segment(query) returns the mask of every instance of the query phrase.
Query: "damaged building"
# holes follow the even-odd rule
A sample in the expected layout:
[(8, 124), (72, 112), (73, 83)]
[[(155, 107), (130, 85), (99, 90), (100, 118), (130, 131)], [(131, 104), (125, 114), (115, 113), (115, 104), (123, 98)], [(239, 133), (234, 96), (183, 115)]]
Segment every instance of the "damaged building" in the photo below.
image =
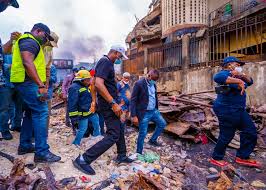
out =
[(123, 69), (139, 77), (145, 74), (148, 70), (153, 68), (158, 69), (162, 72), (158, 87), (159, 91), (172, 94), (189, 93), (210, 90), (214, 89), (213, 76), (219, 69), (219, 66), (224, 57), (231, 56), (235, 56), (248, 63), (244, 70), (251, 75), (256, 82), (254, 88), (249, 89), (248, 96), (248, 103), (252, 105), (261, 105), (265, 103), (265, 81), (263, 77), (266, 74), (265, 69), (266, 50), (265, 46), (266, 24), (266, 2), (263, 0), (230, 0), (225, 1), (211, 0), (158, 0), (151, 3), (149, 13), (143, 19), (139, 20), (134, 28), (127, 38), (129, 60), (124, 62)]

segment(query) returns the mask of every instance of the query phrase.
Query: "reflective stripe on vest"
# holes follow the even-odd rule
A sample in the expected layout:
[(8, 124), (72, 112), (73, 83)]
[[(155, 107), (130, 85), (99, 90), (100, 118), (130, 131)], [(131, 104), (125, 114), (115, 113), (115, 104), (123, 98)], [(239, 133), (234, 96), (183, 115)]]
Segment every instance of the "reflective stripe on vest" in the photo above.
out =
[(74, 111), (76, 112), (71, 112), (69, 113), (69, 117), (80, 116), (84, 116), (85, 117), (90, 115), (91, 114), (93, 113), (89, 112), (82, 112)]
[(81, 93), (87, 90), (88, 90), (89, 93), (90, 91), (90, 90), (84, 87), (82, 88), (80, 88), (79, 91)]
[(41, 46), (37, 40), (35, 39), (33, 35), (29, 34), (24, 34), (17, 40), (13, 47), (13, 54), (11, 72), (10, 81), (14, 83), (24, 82), (25, 80), (26, 73), (21, 56), (21, 54), (19, 46), (19, 42), (21, 39), (30, 38), (36, 41), (40, 47), (40, 50), (37, 56), (34, 61), (33, 61), (39, 77), (42, 82), (45, 82), (46, 80), (46, 63), (45, 58), (42, 47)]

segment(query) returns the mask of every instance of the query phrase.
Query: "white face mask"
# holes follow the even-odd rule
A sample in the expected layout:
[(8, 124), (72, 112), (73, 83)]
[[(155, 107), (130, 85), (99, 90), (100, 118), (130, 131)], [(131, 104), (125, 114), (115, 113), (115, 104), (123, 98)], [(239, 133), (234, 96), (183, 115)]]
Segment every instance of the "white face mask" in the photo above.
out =
[(234, 70), (240, 73), (243, 71), (242, 67), (235, 67), (235, 69)]

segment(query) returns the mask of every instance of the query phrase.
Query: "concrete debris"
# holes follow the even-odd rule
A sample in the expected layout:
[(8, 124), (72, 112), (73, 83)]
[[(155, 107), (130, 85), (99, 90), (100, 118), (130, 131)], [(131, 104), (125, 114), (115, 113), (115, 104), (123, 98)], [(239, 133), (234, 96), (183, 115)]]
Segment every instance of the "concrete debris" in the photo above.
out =
[[(211, 174), (217, 174), (215, 168), (209, 169), (203, 159), (193, 158), (190, 151), (192, 147), (190, 142), (174, 139), (164, 135), (159, 138), (159, 142), (164, 146), (155, 148), (147, 143), (152, 134), (149, 132), (145, 141), (143, 159), (138, 159), (139, 155), (134, 153), (136, 149), (136, 143), (138, 134), (136, 128), (126, 127), (126, 142), (129, 155), (137, 161), (128, 165), (118, 165), (113, 161), (116, 157), (116, 147), (114, 146), (93, 163), (92, 165), (96, 172), (96, 176), (86, 176), (74, 168), (72, 162), (77, 156), (93, 145), (103, 137), (99, 138), (88, 137), (83, 139), (80, 147), (73, 146), (72, 143), (74, 137), (71, 128), (66, 127), (64, 123), (65, 119), (64, 107), (52, 110), (51, 121), (49, 131), (49, 142), (52, 151), (57, 153), (63, 158), (61, 162), (52, 164), (47, 168), (46, 166), (33, 164), (33, 154), (29, 154), (21, 156), (12, 156), (17, 154), (19, 133), (13, 132), (14, 139), (10, 141), (1, 141), (1, 148), (0, 152), (7, 153), (0, 156), (0, 160), (1, 166), (5, 166), (0, 172), (0, 189), (8, 188), (7, 184), (20, 184), (19, 187), (26, 187), (29, 189), (37, 184), (42, 189), (50, 188), (67, 189), (107, 190), (116, 189), (163, 189), (167, 190), (196, 189), (207, 189), (208, 185), (211, 187), (210, 181), (216, 185), (225, 183), (221, 176), (209, 178)], [(178, 102), (179, 111), (175, 112), (180, 116), (185, 116), (183, 121), (176, 121), (175, 125), (180, 126), (179, 136), (189, 135), (191, 131), (197, 133), (190, 138), (196, 139), (198, 134), (196, 129), (202, 127), (195, 121), (199, 118), (205, 117), (205, 122), (213, 122), (213, 114), (211, 110), (193, 105), (180, 105)], [(262, 175), (265, 171), (259, 173), (254, 170), (255, 174)], [(266, 155), (262, 153), (258, 155), (262, 158)], [(24, 160), (17, 163), (17, 158)], [(198, 165), (200, 160), (205, 165)], [(192, 122), (188, 122), (184, 120), (194, 120)], [(202, 155), (201, 158), (207, 157)], [(189, 128), (185, 130), (181, 128)], [(29, 167), (32, 163), (33, 167)], [(188, 115), (184, 114), (187, 111)], [(205, 145), (210, 147), (210, 144)]]
[[(173, 133), (177, 135), (181, 138), (187, 139), (197, 143), (202, 142), (200, 143), (204, 144), (208, 143), (208, 137), (204, 134), (210, 132), (215, 139), (218, 139), (219, 133), (219, 124), (218, 119), (212, 109), (212, 104), (216, 97), (217, 96), (209, 91), (199, 93), (183, 94), (176, 96), (168, 96), (161, 94), (159, 97), (159, 108), (164, 117), (168, 123), (166, 131)], [(266, 104), (258, 108), (251, 108), (250, 113), (255, 121), (258, 133), (258, 142), (256, 147), (266, 149)], [(238, 149), (240, 146), (240, 136), (238, 131), (233, 139), (229, 145), (230, 147)]]
[(254, 181), (250, 184), (254, 187), (259, 188), (266, 188), (265, 182), (264, 184), (261, 180), (255, 180), (257, 181)]

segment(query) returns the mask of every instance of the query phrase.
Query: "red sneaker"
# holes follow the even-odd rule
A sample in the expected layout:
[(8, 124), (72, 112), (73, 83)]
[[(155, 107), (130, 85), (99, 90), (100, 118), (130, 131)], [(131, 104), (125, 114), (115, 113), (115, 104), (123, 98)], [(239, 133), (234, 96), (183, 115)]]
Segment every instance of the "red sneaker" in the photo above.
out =
[(209, 160), (210, 163), (219, 167), (223, 167), (228, 166), (228, 162), (227, 162), (223, 160), (216, 160), (212, 158)]
[(257, 162), (256, 160), (250, 159), (242, 159), (238, 157), (236, 157), (236, 161), (235, 159), (236, 163), (246, 166), (253, 167), (261, 168), (260, 167), (262, 166), (261, 163)]

